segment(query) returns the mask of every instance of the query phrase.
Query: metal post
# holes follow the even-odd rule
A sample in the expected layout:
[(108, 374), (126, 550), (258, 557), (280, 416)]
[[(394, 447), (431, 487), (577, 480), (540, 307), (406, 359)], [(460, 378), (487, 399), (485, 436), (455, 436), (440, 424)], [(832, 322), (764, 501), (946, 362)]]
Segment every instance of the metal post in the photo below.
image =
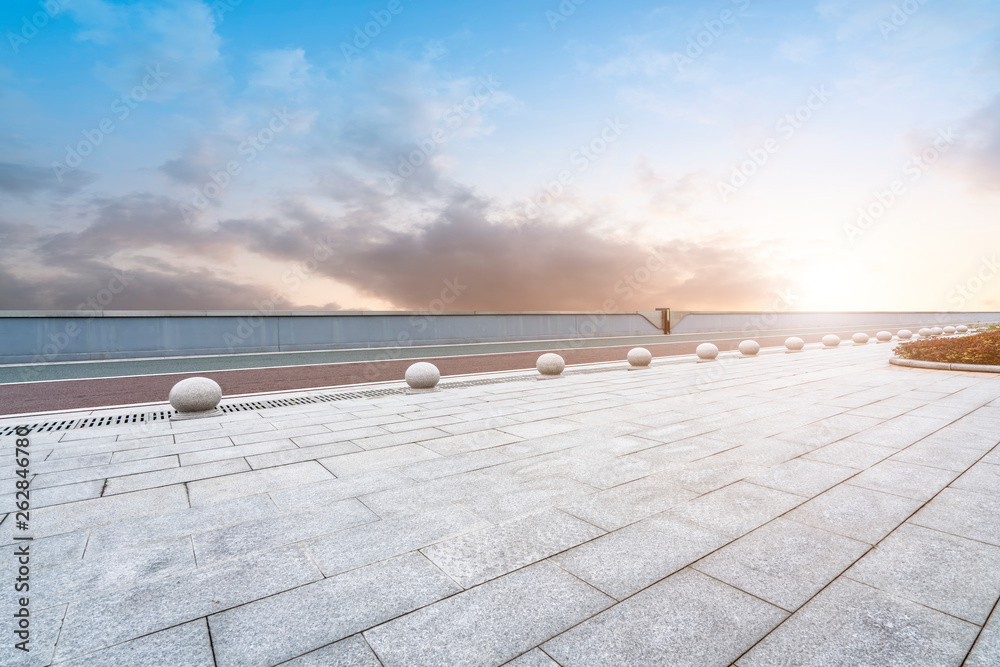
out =
[(670, 326), (670, 308), (657, 308), (656, 310), (662, 312), (662, 327), (664, 334), (668, 335), (671, 333)]

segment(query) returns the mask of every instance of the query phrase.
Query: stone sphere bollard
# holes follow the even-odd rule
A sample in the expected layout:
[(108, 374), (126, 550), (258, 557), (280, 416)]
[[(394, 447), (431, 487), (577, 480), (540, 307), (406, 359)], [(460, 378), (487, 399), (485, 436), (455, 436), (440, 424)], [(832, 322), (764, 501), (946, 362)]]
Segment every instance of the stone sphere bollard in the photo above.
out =
[(966, 333), (969, 331), (969, 327), (965, 325), (957, 325), (956, 329), (958, 333)]
[(898, 331), (897, 336), (900, 340), (907, 340), (911, 339), (913, 335), (912, 331), (905, 329)]
[(786, 349), (791, 352), (797, 352), (802, 350), (804, 346), (804, 342), (801, 338), (795, 337), (790, 337), (786, 339), (785, 344)]
[(696, 349), (696, 354), (702, 361), (715, 360), (719, 353), (718, 347), (711, 343), (701, 343)]
[(823, 345), (827, 348), (834, 348), (840, 346), (841, 340), (839, 336), (833, 334), (829, 334), (824, 336), (822, 340)]
[(947, 335), (952, 335), (956, 333), (957, 332), (957, 328), (953, 326), (945, 326), (943, 329), (943, 333)]
[(893, 333), (886, 331), (881, 331), (876, 334), (877, 341), (882, 342), (890, 342), (893, 337)]
[(559, 377), (565, 368), (565, 361), (560, 355), (553, 353), (545, 353), (539, 357), (536, 363), (536, 367), (539, 373), (546, 378)]
[(627, 360), (631, 368), (647, 368), (651, 363), (653, 356), (649, 350), (641, 347), (637, 347), (630, 350), (627, 354)]
[(925, 338), (930, 337), (932, 334), (932, 330), (929, 328), (922, 328), (920, 329), (919, 329), (918, 333), (920, 337)]
[(861, 345), (869, 343), (870, 338), (868, 334), (861, 332), (853, 334), (852, 339), (855, 344)]
[(940, 327), (935, 327), (931, 328), (931, 334), (935, 336), (939, 336), (943, 334), (944, 330)]
[(217, 407), (222, 397), (222, 390), (219, 384), (209, 378), (199, 377), (194, 377), (182, 380), (173, 386), (169, 393), (168, 400), (178, 414), (172, 417), (182, 419), (210, 416), (218, 413)]
[(416, 390), (427, 390), (434, 389), (440, 380), (440, 371), (436, 366), (428, 362), (417, 362), (408, 367), (405, 373), (405, 381), (410, 388)]
[(760, 346), (758, 342), (754, 340), (744, 340), (739, 344), (738, 349), (742, 355), (753, 356), (759, 352)]

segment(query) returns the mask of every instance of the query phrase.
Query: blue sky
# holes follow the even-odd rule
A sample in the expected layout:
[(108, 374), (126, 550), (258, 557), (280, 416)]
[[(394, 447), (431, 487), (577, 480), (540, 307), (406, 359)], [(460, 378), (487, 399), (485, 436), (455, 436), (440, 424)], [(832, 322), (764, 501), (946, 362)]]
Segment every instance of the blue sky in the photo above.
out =
[[(994, 252), (1000, 243), (1000, 1), (641, 2), (346, 2), (15, 0), (0, 10), (0, 309), (73, 309), (100, 294), (106, 309), (432, 309), (447, 285), (460, 285), (448, 309), (807, 309), (1000, 309), (1000, 271)], [(127, 288), (111, 296), (105, 286), (118, 275)]]

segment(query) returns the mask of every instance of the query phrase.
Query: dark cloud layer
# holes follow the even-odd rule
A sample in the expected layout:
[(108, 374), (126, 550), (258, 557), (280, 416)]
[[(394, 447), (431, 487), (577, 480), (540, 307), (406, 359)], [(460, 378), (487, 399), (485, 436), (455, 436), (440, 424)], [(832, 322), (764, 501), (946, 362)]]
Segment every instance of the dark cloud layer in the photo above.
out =
[(98, 178), (95, 174), (82, 170), (72, 170), (65, 173), (59, 178), (52, 169), (20, 163), (0, 162), (0, 193), (22, 198), (27, 198), (31, 195), (45, 192), (61, 196), (67, 196), (75, 193)]
[[(42, 281), (15, 277), (9, 267), (4, 277), (2, 308), (73, 308), (100, 290), (111, 276), (111, 256), (126, 248), (134, 253), (158, 248), (186, 258), (203, 258), (206, 265), (241, 248), (291, 266), (317, 260), (313, 270), (403, 309), (431, 309), (443, 291), (460, 292), (448, 309), (467, 310), (563, 310), (612, 308), (630, 310), (669, 306), (676, 308), (755, 307), (779, 286), (777, 273), (759, 260), (761, 248), (736, 248), (720, 243), (671, 242), (654, 248), (589, 219), (573, 223), (518, 219), (505, 223), (491, 222), (492, 203), (467, 191), (457, 189), (431, 222), (405, 231), (392, 229), (370, 214), (356, 213), (328, 221), (291, 206), (282, 219), (227, 220), (210, 227), (183, 220), (170, 200), (144, 195), (96, 203), (91, 223), (80, 232), (66, 232), (34, 239), (33, 250), (47, 266), (59, 267), (62, 274)], [(275, 291), (268, 286), (233, 283), (206, 268), (196, 272), (184, 271), (163, 260), (150, 258), (111, 307), (125, 309), (251, 309)], [(295, 308), (291, 296), (276, 299), (277, 308)]]

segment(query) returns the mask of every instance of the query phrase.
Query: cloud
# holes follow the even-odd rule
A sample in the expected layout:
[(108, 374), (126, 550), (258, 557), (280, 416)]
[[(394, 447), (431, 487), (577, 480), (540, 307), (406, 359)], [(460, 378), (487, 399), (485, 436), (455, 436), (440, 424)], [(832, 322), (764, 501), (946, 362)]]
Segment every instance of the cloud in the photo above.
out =
[(258, 69), (250, 78), (250, 85), (289, 91), (319, 82), (323, 77), (321, 73), (307, 61), (304, 50), (300, 48), (271, 50), (255, 55), (254, 61)]
[(960, 143), (959, 155), (970, 177), (977, 186), (989, 191), (1000, 191), (1000, 95), (967, 118), (958, 133)]
[[(714, 238), (708, 242), (674, 242), (652, 247), (630, 237), (609, 232), (603, 221), (588, 218), (574, 223), (517, 220), (509, 211), (496, 210), (490, 201), (458, 188), (430, 223), (410, 230), (393, 229), (375, 219), (359, 218), (343, 225), (298, 212), (299, 224), (280, 228), (258, 221), (228, 221), (222, 226), (260, 254), (286, 261), (305, 258), (320, 238), (333, 250), (331, 259), (319, 265), (318, 271), (363, 293), (386, 300), (403, 309), (427, 309), (449, 281), (465, 287), (453, 309), (522, 310), (550, 310), (601, 309), (609, 298), (622, 311), (666, 306), (685, 307), (759, 306), (780, 285), (780, 276), (761, 260), (761, 248), (738, 248)], [(650, 263), (663, 267), (650, 273)]]
[(0, 282), (5, 287), (0, 292), (0, 310), (77, 310), (81, 305), (112, 310), (255, 310), (258, 304), (270, 301), (276, 310), (300, 309), (285, 297), (272, 298), (272, 291), (265, 286), (233, 282), (219, 277), (207, 269), (195, 271), (156, 271), (137, 269), (122, 272), (106, 262), (93, 262), (48, 275), (27, 277), (20, 276), (0, 260)]
[(95, 74), (115, 91), (129, 90), (141, 83), (149, 67), (158, 67), (166, 74), (165, 79), (148, 93), (149, 99), (162, 102), (178, 96), (193, 97), (214, 96), (217, 90), (227, 83), (220, 60), (221, 39), (215, 31), (216, 19), (210, 7), (204, 3), (193, 0), (174, 0), (159, 4), (143, 2), (127, 5), (114, 5), (98, 0), (79, 0), (68, 4), (67, 9), (79, 26), (78, 40), (94, 42), (115, 60), (109, 63), (97, 62)]
[(57, 177), (52, 169), (22, 163), (0, 162), (0, 192), (20, 198), (25, 199), (36, 193), (46, 192), (60, 196), (68, 196), (74, 194), (87, 185), (97, 180), (98, 176), (94, 173), (82, 170), (74, 170), (63, 174), (61, 180)]
[(796, 36), (784, 40), (778, 46), (778, 53), (784, 58), (795, 63), (803, 63), (809, 61), (819, 54), (822, 46), (822, 41), (814, 37)]

